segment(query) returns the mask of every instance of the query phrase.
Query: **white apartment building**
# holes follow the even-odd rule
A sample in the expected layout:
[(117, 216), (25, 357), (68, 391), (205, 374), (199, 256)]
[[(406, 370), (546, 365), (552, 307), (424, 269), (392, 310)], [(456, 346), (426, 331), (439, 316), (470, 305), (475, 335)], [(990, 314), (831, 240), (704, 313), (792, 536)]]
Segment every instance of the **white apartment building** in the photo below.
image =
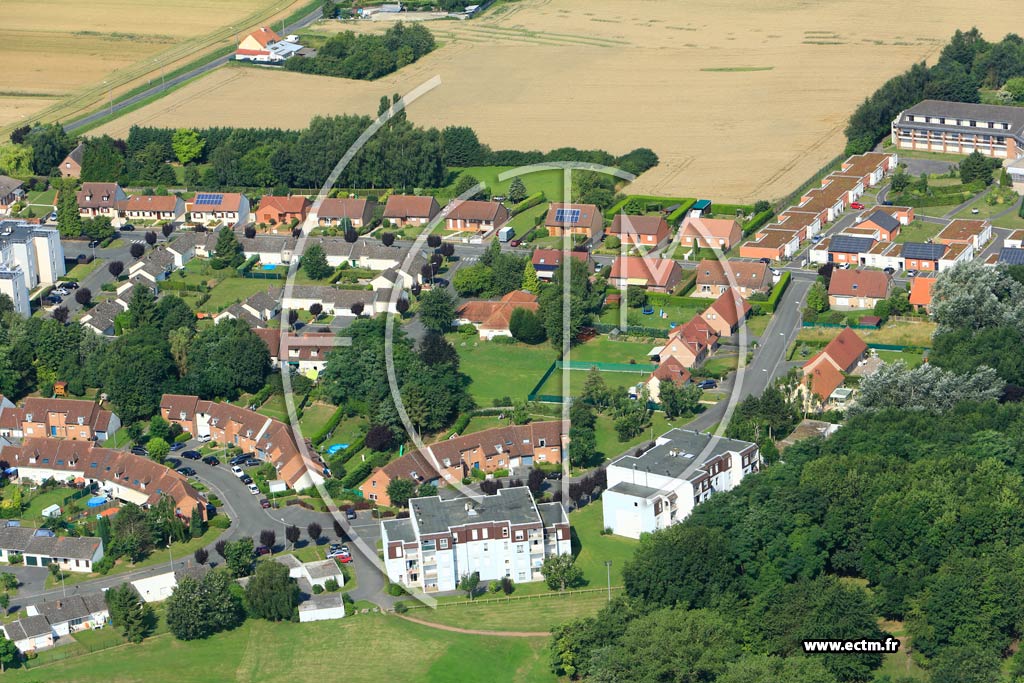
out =
[(658, 438), (653, 447), (638, 456), (628, 455), (618, 458), (607, 467), (607, 489), (602, 497), (604, 525), (617, 535), (638, 539), (643, 534), (665, 528), (686, 518), (696, 506), (718, 491), (727, 491), (737, 486), (744, 476), (762, 469), (762, 461), (757, 444), (681, 429), (673, 429)]
[(381, 524), (386, 571), (391, 582), (429, 592), (456, 590), (461, 577), (478, 571), (481, 583), (508, 577), (519, 584), (543, 579), (541, 570), (545, 557), (571, 552), (570, 530), (567, 514), (560, 503), (536, 504), (527, 486), (500, 490), (492, 496), (443, 500), (439, 496), (410, 499), (410, 518), (382, 520)]
[(31, 313), (29, 301), (30, 292), (39, 286), (52, 284), (65, 274), (64, 254), (58, 230), (19, 221), (0, 221), (0, 291), (11, 298), (17, 312), (27, 317)]

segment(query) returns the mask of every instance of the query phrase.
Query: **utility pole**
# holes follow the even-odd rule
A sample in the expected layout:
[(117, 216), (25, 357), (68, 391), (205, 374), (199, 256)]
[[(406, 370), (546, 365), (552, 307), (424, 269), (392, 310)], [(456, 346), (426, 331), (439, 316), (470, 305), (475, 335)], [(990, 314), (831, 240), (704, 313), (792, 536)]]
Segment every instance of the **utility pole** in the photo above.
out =
[(610, 569), (612, 565), (612, 560), (606, 560), (605, 564), (607, 572), (607, 590), (608, 602), (611, 603), (610, 575)]

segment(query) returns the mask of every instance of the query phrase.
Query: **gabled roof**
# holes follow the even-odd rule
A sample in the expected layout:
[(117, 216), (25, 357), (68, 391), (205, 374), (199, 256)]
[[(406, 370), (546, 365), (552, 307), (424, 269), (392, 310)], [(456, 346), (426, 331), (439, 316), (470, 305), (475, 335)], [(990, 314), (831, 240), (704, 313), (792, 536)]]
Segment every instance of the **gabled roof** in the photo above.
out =
[(881, 299), (887, 296), (891, 280), (889, 275), (880, 271), (853, 269), (840, 269), (833, 271), (828, 291), (830, 295), (845, 296), (851, 296)]
[(738, 314), (742, 313), (743, 319), (749, 314), (752, 308), (748, 301), (737, 294), (730, 287), (717, 299), (709, 306), (708, 310), (713, 311), (724, 321), (731, 326), (736, 326), (740, 320)]
[(16, 190), (22, 187), (23, 183), (20, 181), (5, 175), (0, 175), (0, 197), (5, 197)]
[[(316, 215), (320, 218), (325, 218), (329, 219), (349, 217), (350, 218), (363, 218), (369, 200), (364, 198), (360, 199), (352, 198), (327, 198), (322, 203)], [(377, 202), (370, 202), (373, 206)]]
[(503, 212), (508, 214), (501, 203), (494, 201), (464, 200), (466, 201), (453, 201), (446, 218), (473, 221), (495, 221)]
[(609, 229), (609, 234), (632, 233), (643, 235), (656, 235), (668, 232), (668, 225), (664, 218), (659, 216), (616, 214)]
[[(752, 288), (758, 288), (767, 287), (769, 274), (768, 266), (763, 263), (729, 259), (725, 262), (734, 276), (736, 285)], [(698, 264), (697, 271), (697, 284), (703, 284), (732, 285), (726, 273), (725, 266), (722, 261), (705, 259)]]
[(235, 212), (239, 211), (242, 201), (242, 195), (238, 193), (200, 192), (193, 199), (189, 206), (190, 211), (194, 213), (198, 212), (202, 213), (217, 212)]
[(930, 243), (922, 243), (908, 242), (903, 244), (901, 252), (901, 256), (906, 259), (912, 259), (932, 261), (937, 261), (942, 258), (946, 250), (946, 246), (942, 244)]
[(892, 231), (900, 226), (900, 222), (888, 212), (876, 209), (864, 219), (888, 231)]
[(517, 308), (526, 308), (533, 311), (538, 310), (539, 306), (536, 296), (531, 293), (523, 291), (514, 291), (507, 294), (499, 301), (470, 301), (462, 305), (456, 312), (457, 317), (479, 325), (481, 329), (507, 330), (512, 313)]
[(681, 269), (678, 263), (672, 259), (659, 259), (636, 256), (618, 256), (613, 263), (609, 278), (626, 279), (644, 279), (649, 286), (665, 287), (669, 285), (674, 274), (680, 273)]
[(173, 212), (177, 209), (179, 198), (174, 195), (158, 196), (160, 195), (135, 195), (128, 198), (122, 205), (122, 209), (126, 211), (143, 211), (167, 213)]
[[(540, 248), (533, 251), (531, 260), (535, 267), (540, 266), (546, 268), (557, 268), (561, 263), (563, 251), (559, 249), (544, 249)], [(586, 252), (569, 251), (570, 255), (574, 258), (584, 263), (587, 263), (590, 255)]]
[(683, 223), (681, 228), (684, 233), (692, 231), (702, 237), (721, 238), (728, 238), (734, 235), (736, 231), (740, 229), (739, 223), (734, 219), (720, 219), (701, 217), (688, 216)]
[(832, 359), (839, 368), (845, 371), (849, 371), (860, 357), (867, 351), (867, 344), (850, 328), (845, 328), (820, 352)]
[(439, 212), (439, 207), (435, 199), (431, 196), (390, 195), (386, 203), (383, 216), (390, 219), (395, 218), (401, 219), (414, 218), (432, 218)]
[[(590, 204), (551, 203), (545, 221), (545, 226), (564, 227), (572, 228), (576, 226), (589, 227), (599, 215), (599, 210), (595, 205)], [(561, 210), (561, 218), (558, 217)]]
[(260, 199), (259, 210), (270, 209), (274, 209), (280, 213), (303, 213), (310, 207), (310, 201), (307, 197), (299, 195), (281, 196), (266, 195)]
[(830, 363), (822, 362), (811, 365), (811, 362), (819, 358), (817, 354), (805, 367), (804, 381), (808, 383), (811, 391), (823, 400), (827, 400), (834, 390), (843, 384), (845, 378), (842, 372)]
[(83, 160), (84, 150), (85, 143), (80, 141), (77, 146), (68, 154), (66, 158), (70, 159), (80, 165), (81, 165)]
[(121, 189), (117, 183), (89, 182), (82, 183), (82, 189), (77, 192), (77, 203), (80, 208), (112, 208), (116, 206), (118, 202), (118, 193)]
[(277, 42), (281, 40), (281, 37), (276, 32), (269, 28), (265, 27), (260, 27), (249, 34), (246, 38), (252, 38), (258, 42), (262, 47), (266, 48), (269, 44)]
[(647, 381), (655, 378), (661, 381), (670, 381), (680, 387), (691, 380), (691, 374), (680, 361), (674, 357), (670, 356), (662, 362), (659, 365), (651, 374)]

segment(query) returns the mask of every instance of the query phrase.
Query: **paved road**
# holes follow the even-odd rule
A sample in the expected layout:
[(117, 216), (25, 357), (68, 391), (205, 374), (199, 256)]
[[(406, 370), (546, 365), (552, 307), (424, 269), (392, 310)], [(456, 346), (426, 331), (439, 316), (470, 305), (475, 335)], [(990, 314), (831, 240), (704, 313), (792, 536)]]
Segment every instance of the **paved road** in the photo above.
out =
[[(168, 79), (161, 78), (161, 82), (146, 89), (131, 97), (116, 102), (93, 113), (68, 123), (64, 127), (66, 131), (70, 132), (87, 127), (113, 114), (134, 106), (147, 99), (165, 92), (195, 78), (226, 64), (230, 60), (231, 54), (212, 59), (208, 62), (187, 72)], [(322, 17), (322, 9), (318, 8), (296, 22), (284, 28), (282, 35), (290, 34), (315, 22)]]

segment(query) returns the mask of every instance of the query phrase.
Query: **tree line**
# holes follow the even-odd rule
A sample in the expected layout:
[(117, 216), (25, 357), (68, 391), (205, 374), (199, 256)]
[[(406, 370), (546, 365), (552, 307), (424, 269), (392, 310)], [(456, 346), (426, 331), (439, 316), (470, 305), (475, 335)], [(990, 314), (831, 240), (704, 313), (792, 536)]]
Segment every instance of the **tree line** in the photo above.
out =
[(283, 63), (286, 70), (321, 75), (364, 80), (373, 80), (393, 72), (416, 61), (435, 48), (435, 40), (430, 31), (422, 24), (397, 22), (380, 35), (370, 34), (357, 34), (347, 31), (331, 36), (318, 48), (315, 56), (303, 58), (298, 56)]
[(1024, 83), (1019, 82), (1024, 75), (1024, 39), (1015, 34), (1009, 34), (999, 42), (986, 41), (976, 27), (966, 31), (957, 31), (943, 49), (937, 62), (929, 67), (923, 62), (912, 65), (907, 71), (890, 79), (858, 106), (850, 118), (845, 132), (847, 139), (845, 154), (858, 154), (868, 151), (889, 134), (892, 122), (899, 113), (925, 99), (975, 103), (981, 102), (982, 89), (995, 91), (996, 101), (1009, 103), (1024, 95)]

